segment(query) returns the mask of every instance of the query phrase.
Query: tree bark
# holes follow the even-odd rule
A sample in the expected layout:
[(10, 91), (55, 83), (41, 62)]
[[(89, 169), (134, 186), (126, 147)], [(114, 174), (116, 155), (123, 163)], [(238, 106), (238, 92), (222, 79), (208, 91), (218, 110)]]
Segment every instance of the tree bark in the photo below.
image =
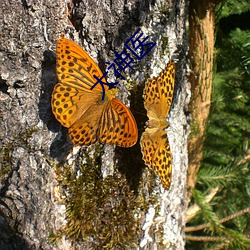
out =
[(202, 158), (202, 152), (205, 135), (207, 119), (208, 119), (210, 109), (212, 88), (213, 69), (214, 51), (214, 33), (215, 9), (216, 5), (219, 1), (206, 0), (198, 3), (196, 0), (191, 0), (189, 10), (189, 20), (190, 34), (189, 38), (190, 50), (190, 55), (191, 73), (189, 77), (189, 80), (191, 84), (191, 91), (192, 95), (189, 106), (192, 122), (191, 131), (188, 142), (189, 162), (187, 185), (189, 191), (188, 196), (188, 204), (192, 195), (191, 190), (195, 187), (197, 176)]
[[(188, 45), (186, 31), (187, 4), (185, 0), (171, 1), (63, 1), (1, 0), (0, 13), (0, 56), (1, 60), (0, 71), (0, 147), (1, 151), (0, 160), (1, 199), (0, 208), (0, 249), (101, 249), (105, 248), (114, 249), (184, 249), (185, 205), (186, 196), (187, 140), (188, 127), (184, 110), (188, 103), (190, 90), (187, 81), (187, 57)], [(150, 42), (156, 42), (154, 49), (143, 59), (134, 63), (134, 70), (125, 71), (127, 81), (121, 81), (118, 85), (120, 99), (129, 104), (137, 122), (140, 136), (144, 129), (147, 114), (143, 108), (142, 92), (146, 78), (158, 74), (172, 57), (176, 63), (176, 82), (174, 98), (169, 118), (170, 126), (167, 130), (173, 157), (173, 167), (172, 182), (169, 192), (161, 187), (159, 180), (142, 162), (139, 144), (130, 149), (124, 149), (98, 144), (88, 147), (75, 147), (68, 141), (67, 130), (61, 127), (51, 112), (51, 94), (57, 81), (55, 65), (55, 44), (62, 34), (80, 44), (98, 63), (104, 73), (106, 61), (113, 62), (115, 54), (123, 51), (125, 42), (141, 27)], [(109, 76), (109, 82), (114, 82), (115, 77)]]

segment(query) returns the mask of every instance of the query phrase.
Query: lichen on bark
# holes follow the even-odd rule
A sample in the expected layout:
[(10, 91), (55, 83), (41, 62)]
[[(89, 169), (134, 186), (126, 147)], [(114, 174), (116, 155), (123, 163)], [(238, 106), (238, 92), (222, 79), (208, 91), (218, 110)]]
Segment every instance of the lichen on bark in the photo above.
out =
[[(1, 105), (0, 114), (1, 120), (0, 124), (1, 160), (9, 168), (1, 177), (1, 200), (0, 211), (1, 221), (0, 246), (6, 249), (77, 249), (96, 247), (99, 242), (96, 228), (91, 236), (92, 242), (83, 237), (74, 239), (65, 237), (74, 235), (73, 231), (67, 231), (57, 243), (53, 243), (49, 240), (53, 233), (63, 232), (72, 214), (78, 218), (79, 214), (72, 207), (79, 205), (90, 207), (92, 203), (103, 207), (96, 215), (92, 209), (90, 214), (93, 225), (100, 219), (105, 220), (105, 228), (100, 222), (98, 230), (103, 230), (103, 240), (111, 236), (104, 244), (118, 248), (128, 240), (140, 249), (160, 249), (164, 246), (170, 249), (184, 249), (185, 201), (185, 189), (187, 161), (186, 145), (188, 129), (184, 108), (188, 104), (187, 63), (187, 48), (186, 25), (187, 4), (184, 0), (164, 2), (160, 1), (58, 1), (41, 0), (10, 1), (2, 0), (0, 10), (1, 43), (0, 48), (0, 99)], [(125, 71), (127, 81), (119, 82), (120, 98), (131, 107), (137, 121), (140, 135), (143, 131), (146, 118), (142, 100), (142, 92), (145, 79), (160, 72), (171, 57), (175, 60), (177, 70), (175, 96), (169, 119), (171, 125), (168, 131), (174, 163), (171, 191), (164, 191), (154, 173), (143, 165), (139, 145), (130, 149), (112, 148), (104, 153), (106, 146), (98, 144), (89, 148), (73, 148), (67, 136), (67, 130), (61, 127), (52, 114), (50, 105), (52, 90), (57, 81), (55, 66), (55, 44), (59, 37), (63, 34), (81, 45), (97, 62), (104, 73), (106, 60), (112, 62), (115, 58), (115, 52), (121, 52), (124, 48), (123, 44), (139, 27), (151, 40), (156, 42), (155, 48), (143, 60), (135, 62), (134, 71)], [(114, 174), (103, 179), (101, 171)], [(108, 214), (104, 215), (105, 207), (115, 218), (110, 218)], [(120, 240), (120, 230), (128, 237)], [(92, 190), (94, 196), (84, 200), (84, 195), (90, 195)], [(110, 235), (104, 234), (106, 229), (112, 230)], [(93, 156), (92, 161), (87, 161), (87, 156)], [(72, 178), (65, 183), (63, 177)], [(120, 224), (119, 218), (122, 218), (124, 226)], [(87, 227), (80, 232), (89, 232)], [(114, 228), (119, 229), (117, 234)], [(86, 213), (84, 209), (79, 211)]]

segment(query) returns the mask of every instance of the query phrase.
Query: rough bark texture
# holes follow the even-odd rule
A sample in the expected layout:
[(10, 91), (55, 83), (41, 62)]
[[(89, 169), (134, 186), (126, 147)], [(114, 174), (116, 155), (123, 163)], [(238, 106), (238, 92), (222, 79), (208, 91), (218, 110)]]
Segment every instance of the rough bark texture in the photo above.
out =
[[(111, 249), (184, 249), (184, 243), (187, 155), (187, 139), (188, 127), (184, 111), (187, 106), (190, 92), (187, 82), (187, 45), (186, 26), (187, 4), (184, 0), (174, 1), (66, 1), (0, 0), (0, 62), (0, 145), (1, 149), (0, 162), (1, 195), (0, 212), (0, 249), (102, 249), (107, 245)], [(55, 45), (58, 38), (63, 34), (82, 45), (89, 54), (99, 62), (100, 68), (104, 70), (105, 61), (113, 62), (116, 52), (122, 52), (125, 43), (140, 26), (149, 40), (157, 43), (153, 50), (144, 58), (134, 64), (134, 71), (126, 71), (127, 82), (119, 82), (120, 97), (127, 105), (130, 98), (130, 107), (137, 120), (140, 135), (144, 129), (145, 115), (139, 113), (143, 111), (142, 91), (146, 78), (157, 74), (164, 68), (170, 57), (176, 61), (176, 78), (175, 95), (169, 119), (170, 125), (168, 132), (173, 158), (173, 176), (170, 191), (163, 190), (157, 178), (142, 163), (139, 144), (130, 149), (117, 149), (111, 146), (94, 145), (88, 148), (73, 148), (67, 137), (67, 131), (59, 125), (52, 114), (50, 103), (52, 90), (57, 81), (55, 66)], [(62, 177), (70, 171), (77, 176), (82, 163), (90, 165), (86, 174), (91, 174), (92, 169), (101, 169), (101, 174), (96, 183), (104, 177), (114, 185), (102, 188), (111, 194), (107, 199), (96, 197), (99, 193), (91, 193), (92, 197), (103, 210), (103, 215), (107, 220), (91, 215), (90, 220), (98, 227), (84, 235), (84, 221), (80, 236), (66, 230), (75, 227), (66, 223), (73, 217), (70, 205), (75, 203), (69, 197), (75, 190), (69, 185), (71, 178)], [(105, 209), (110, 212), (124, 203), (123, 211), (117, 211), (115, 216), (106, 217)], [(99, 237), (99, 230), (105, 230), (105, 226), (111, 230), (105, 239)], [(59, 235), (56, 242), (49, 241), (52, 232)], [(129, 223), (123, 221), (122, 212), (131, 217)], [(81, 195), (89, 191), (78, 188)], [(92, 212), (84, 209), (84, 215)], [(133, 203), (139, 197), (141, 202)], [(63, 194), (62, 189), (68, 189)], [(109, 78), (110, 83), (115, 79)], [(127, 201), (134, 194), (134, 198)], [(70, 216), (66, 216), (66, 209)]]
[[(195, 0), (190, 1), (189, 14), (189, 20), (190, 34), (189, 38), (190, 50), (190, 55), (191, 73), (189, 77), (191, 87), (192, 97), (190, 103), (190, 109), (192, 121), (192, 125), (191, 132), (188, 143), (189, 159), (187, 186), (190, 190), (196, 185), (196, 177), (199, 170), (202, 157), (202, 152), (204, 140), (206, 125), (210, 109), (212, 88), (214, 49), (214, 27), (215, 9), (216, 5), (215, 1), (208, 0), (197, 3), (197, 1)], [(190, 198), (191, 194), (190, 192), (188, 196)]]

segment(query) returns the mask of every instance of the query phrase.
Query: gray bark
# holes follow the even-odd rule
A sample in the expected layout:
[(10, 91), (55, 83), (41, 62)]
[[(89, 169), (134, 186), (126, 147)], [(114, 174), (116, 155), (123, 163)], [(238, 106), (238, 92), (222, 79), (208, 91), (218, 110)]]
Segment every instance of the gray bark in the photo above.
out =
[[(187, 145), (188, 125), (184, 112), (189, 100), (189, 86), (187, 82), (187, 55), (188, 51), (186, 26), (187, 16), (187, 2), (183, 0), (155, 1), (90, 1), (66, 1), (0, 0), (0, 104), (0, 196), (0, 249), (101, 249), (105, 246), (116, 249), (184, 249), (185, 241), (184, 237), (186, 202)], [(118, 84), (119, 96), (125, 103), (130, 105), (138, 124), (139, 135), (143, 132), (146, 119), (146, 112), (141, 116), (143, 108), (142, 91), (146, 78), (156, 75), (164, 68), (170, 58), (176, 61), (176, 82), (174, 98), (169, 118), (170, 126), (167, 130), (173, 157), (173, 166), (172, 183), (169, 191), (162, 189), (159, 179), (142, 163), (139, 144), (129, 150), (99, 144), (89, 147), (73, 148), (67, 137), (67, 131), (59, 125), (52, 114), (50, 103), (52, 90), (57, 81), (55, 66), (55, 44), (62, 33), (81, 45), (97, 62), (104, 73), (105, 62), (114, 62), (115, 52), (120, 53), (124, 48), (124, 44), (139, 27), (156, 45), (152, 51), (141, 60), (134, 64), (134, 71), (130, 70), (124, 72), (132, 87), (128, 90), (126, 81), (122, 81)], [(55, 242), (48, 241), (51, 235), (60, 231), (66, 224), (66, 212), (67, 202), (71, 203), (69, 189), (60, 180), (60, 170), (69, 169), (77, 176), (79, 172), (79, 165), (87, 162), (90, 167), (100, 169), (102, 174), (99, 178), (105, 177), (105, 183), (115, 183), (109, 188), (111, 196), (104, 200), (105, 204), (99, 203), (100, 209), (109, 205), (117, 206), (124, 202), (124, 214), (129, 214), (133, 224), (131, 231), (125, 232), (131, 227), (125, 223), (123, 235), (117, 233), (120, 229), (119, 220), (112, 215), (108, 220), (104, 211), (103, 228), (115, 229), (108, 240), (99, 239), (99, 231), (103, 225), (98, 223), (98, 230), (84, 238), (64, 235)], [(108, 82), (114, 82), (115, 78), (110, 77)], [(97, 216), (96, 220), (103, 220)], [(134, 201), (142, 198), (140, 202)]]

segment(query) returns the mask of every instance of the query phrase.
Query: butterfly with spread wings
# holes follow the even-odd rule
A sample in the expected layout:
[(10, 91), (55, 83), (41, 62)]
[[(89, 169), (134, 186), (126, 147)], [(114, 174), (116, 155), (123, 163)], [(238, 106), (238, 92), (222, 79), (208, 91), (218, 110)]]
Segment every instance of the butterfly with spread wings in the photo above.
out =
[(156, 172), (160, 178), (162, 184), (165, 189), (169, 189), (171, 181), (172, 165), (172, 161), (170, 147), (167, 135), (165, 130), (168, 126), (166, 119), (170, 109), (173, 95), (174, 88), (175, 72), (175, 65), (173, 61), (170, 61), (167, 65), (165, 69), (160, 73), (158, 77), (154, 77), (146, 81), (144, 90), (143, 94), (144, 102), (144, 106), (147, 111), (147, 115), (149, 119), (147, 123), (147, 127), (143, 133), (141, 137), (140, 144), (144, 162), (148, 167), (152, 167)]
[[(52, 110), (56, 118), (64, 127), (68, 128), (68, 132), (71, 140), (75, 145), (90, 145), (98, 141), (107, 144), (114, 144), (123, 147), (131, 147), (137, 142), (138, 136), (137, 126), (134, 118), (130, 110), (116, 97), (119, 89), (115, 88), (109, 90), (107, 85), (103, 84), (106, 95), (102, 102), (103, 91), (102, 86), (98, 84), (91, 90), (91, 88), (96, 82), (94, 75), (100, 80), (103, 74), (97, 65), (83, 49), (75, 43), (65, 38), (58, 39), (56, 51), (57, 57), (56, 71), (57, 69), (58, 82), (54, 88), (52, 96)], [(102, 82), (106, 83), (106, 79), (102, 79)]]

